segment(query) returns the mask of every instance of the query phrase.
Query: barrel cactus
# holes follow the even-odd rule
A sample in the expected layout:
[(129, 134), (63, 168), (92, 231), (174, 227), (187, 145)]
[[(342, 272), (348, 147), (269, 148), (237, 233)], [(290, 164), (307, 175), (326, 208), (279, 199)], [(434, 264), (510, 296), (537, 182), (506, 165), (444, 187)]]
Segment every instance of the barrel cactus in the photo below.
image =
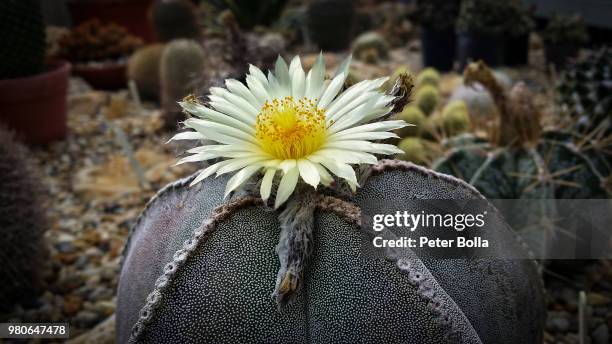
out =
[(421, 139), (417, 137), (408, 137), (399, 142), (398, 147), (404, 152), (397, 155), (397, 159), (416, 163), (421, 164), (426, 162), (425, 148), (423, 144)]
[(0, 285), (0, 312), (10, 311), (10, 307), (18, 303), (26, 303), (36, 299), (37, 293), (41, 290), (47, 251), (44, 236), (48, 225), (42, 202), (40, 198), (44, 191), (32, 163), (29, 159), (27, 149), (15, 140), (12, 134), (0, 127), (0, 215), (0, 234), (2, 238), (0, 242), (0, 273), (3, 277), (3, 281)]
[(31, 76), (42, 72), (44, 68), (46, 46), (45, 39), (45, 27), (40, 7), (40, 2), (36, 0), (12, 0), (0, 2), (0, 30), (2, 34), (0, 38), (0, 46), (2, 46), (2, 54), (0, 54), (0, 79), (17, 78)]
[(164, 48), (164, 44), (152, 44), (142, 48), (137, 51), (130, 57), (127, 68), (127, 73), (128, 79), (134, 81), (138, 89), (141, 98), (149, 100), (158, 100), (160, 93), (160, 64), (161, 58)]
[(438, 71), (436, 69), (429, 67), (430, 68), (426, 68), (417, 75), (417, 79), (416, 80), (417, 86), (430, 85), (435, 86), (433, 87), (438, 87), (440, 82), (440, 75)]
[(370, 31), (359, 35), (352, 44), (352, 49), (353, 53), (357, 59), (370, 63), (375, 63), (382, 59), (386, 59), (389, 54), (389, 46), (384, 37), (380, 34), (374, 31)]
[(418, 107), (427, 115), (431, 115), (436, 108), (439, 102), (440, 98), (439, 92), (437, 88), (431, 85), (427, 85), (427, 84), (418, 88), (415, 95), (415, 102)]
[(157, 0), (151, 10), (151, 17), (156, 35), (158, 40), (162, 42), (168, 42), (175, 39), (198, 39), (200, 36), (200, 29), (198, 26), (196, 11), (195, 7), (190, 0)]
[(196, 87), (196, 82), (204, 69), (205, 53), (202, 47), (196, 42), (192, 40), (181, 39), (170, 42), (166, 45), (162, 54), (160, 64), (161, 101), (166, 127), (171, 128), (176, 128), (178, 121), (184, 117), (181, 112), (178, 102), (184, 97), (193, 92)]

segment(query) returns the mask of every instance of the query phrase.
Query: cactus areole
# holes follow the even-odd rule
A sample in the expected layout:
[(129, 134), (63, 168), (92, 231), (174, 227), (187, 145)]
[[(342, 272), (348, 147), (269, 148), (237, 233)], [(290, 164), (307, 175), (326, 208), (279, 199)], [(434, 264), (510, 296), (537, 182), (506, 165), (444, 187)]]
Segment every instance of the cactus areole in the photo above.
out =
[[(442, 260), (419, 256), (407, 249), (400, 254), (389, 249), (380, 257), (369, 256), (361, 213), (388, 211), (407, 206), (410, 199), (483, 199), (475, 189), (456, 179), (396, 160), (379, 161), (376, 155), (397, 154), (397, 148), (376, 141), (398, 137), (390, 131), (406, 126), (404, 122), (386, 118), (403, 107), (411, 89), (407, 78), (401, 78), (387, 95), (378, 91), (386, 79), (361, 82), (343, 90), (349, 61), (344, 62), (332, 79), (324, 82), (324, 67), (321, 57), (306, 75), (297, 56), (289, 66), (279, 57), (274, 73), (265, 74), (252, 66), (245, 85), (235, 80), (226, 81), (227, 89), (213, 88), (207, 107), (188, 97), (182, 104), (185, 111), (197, 117), (184, 122), (191, 131), (175, 135), (174, 139), (207, 140), (210, 144), (194, 148), (183, 162), (215, 159), (203, 172), (168, 185), (151, 200), (134, 225), (124, 252), (118, 291), (117, 342), (128, 343), (540, 343), (544, 316), (542, 284), (533, 260), (473, 259)], [(522, 249), (512, 230), (501, 219), (494, 233), (507, 248)]]

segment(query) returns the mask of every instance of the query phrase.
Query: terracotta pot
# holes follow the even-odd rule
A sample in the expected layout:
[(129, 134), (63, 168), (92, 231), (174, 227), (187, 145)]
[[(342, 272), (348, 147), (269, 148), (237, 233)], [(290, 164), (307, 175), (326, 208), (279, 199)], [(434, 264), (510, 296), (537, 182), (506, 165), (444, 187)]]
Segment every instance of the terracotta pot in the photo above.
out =
[(67, 135), (67, 96), (70, 64), (64, 61), (49, 64), (46, 72), (38, 75), (23, 78), (0, 80), (0, 121), (11, 129), (16, 131), (17, 135), (26, 142), (40, 144), (63, 138)]
[(82, 78), (90, 84), (94, 89), (111, 90), (115, 90), (125, 88), (127, 83), (126, 78), (126, 63), (113, 63), (111, 64), (89, 65), (75, 65), (73, 68), (73, 74)]
[(155, 39), (152, 27), (147, 17), (149, 9), (154, 0), (89, 0), (85, 1), (69, 0), (68, 5), (74, 27), (88, 20), (96, 18), (104, 22), (113, 22), (124, 27), (131, 33), (143, 39), (147, 42), (153, 42)]

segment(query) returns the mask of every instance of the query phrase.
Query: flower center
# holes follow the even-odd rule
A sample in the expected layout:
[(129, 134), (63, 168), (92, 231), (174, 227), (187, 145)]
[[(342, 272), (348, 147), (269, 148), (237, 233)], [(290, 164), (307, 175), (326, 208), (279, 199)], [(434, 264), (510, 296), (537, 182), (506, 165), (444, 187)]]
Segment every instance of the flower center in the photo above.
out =
[(308, 156), (322, 146), (326, 138), (326, 118), (324, 110), (317, 108), (315, 100), (304, 98), (295, 101), (293, 97), (284, 97), (286, 98), (268, 101), (263, 105), (256, 119), (256, 131), (255, 135), (263, 150), (277, 159), (298, 159)]

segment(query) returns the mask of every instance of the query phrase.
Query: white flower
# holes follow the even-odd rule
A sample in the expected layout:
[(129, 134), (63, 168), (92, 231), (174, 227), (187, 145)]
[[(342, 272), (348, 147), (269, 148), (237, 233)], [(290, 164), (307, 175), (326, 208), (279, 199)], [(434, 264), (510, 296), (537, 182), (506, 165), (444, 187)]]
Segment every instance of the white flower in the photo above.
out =
[(267, 200), (270, 196), (274, 178), (279, 172), (282, 176), (276, 193), (275, 208), (284, 203), (293, 192), (300, 178), (315, 188), (320, 184), (329, 185), (335, 176), (344, 179), (354, 190), (358, 184), (352, 164), (376, 164), (377, 158), (372, 154), (394, 154), (402, 152), (393, 145), (369, 142), (398, 136), (389, 131), (406, 126), (404, 121), (374, 121), (391, 112), (390, 102), (395, 98), (378, 91), (387, 78), (359, 82), (339, 94), (347, 76), (350, 58), (341, 65), (335, 77), (329, 81), (324, 80), (325, 70), (323, 59), (321, 54), (312, 69), (306, 75), (297, 56), (288, 65), (281, 57), (277, 60), (274, 73), (270, 71), (267, 76), (259, 69), (251, 64), (245, 85), (237, 80), (226, 80), (226, 88), (211, 88), (209, 107), (203, 105), (194, 100), (187, 100), (180, 103), (185, 112), (195, 116), (184, 121), (185, 126), (196, 130), (177, 134), (171, 140), (208, 140), (212, 143), (189, 150), (191, 155), (180, 160), (177, 164), (221, 158), (225, 159), (206, 168), (193, 180), (192, 185), (215, 173), (219, 175), (236, 172), (229, 180), (226, 187), (226, 196), (256, 174), (263, 173), (260, 191), (262, 199)]

